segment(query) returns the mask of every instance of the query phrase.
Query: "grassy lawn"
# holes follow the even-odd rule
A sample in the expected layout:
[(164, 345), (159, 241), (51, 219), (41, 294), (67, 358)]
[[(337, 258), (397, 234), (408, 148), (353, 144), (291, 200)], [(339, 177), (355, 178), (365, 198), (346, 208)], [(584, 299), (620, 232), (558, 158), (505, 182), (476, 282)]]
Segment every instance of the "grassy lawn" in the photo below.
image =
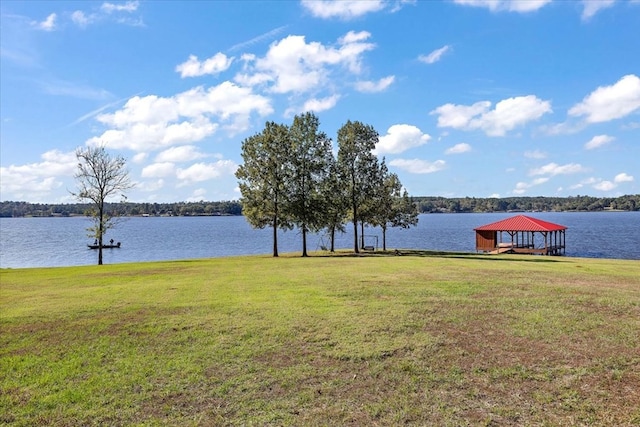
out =
[(530, 256), (428, 255), (418, 253), (399, 256), (248, 257), (62, 268), (0, 270), (0, 424), (21, 426), (132, 425), (400, 425), (549, 425), (640, 426), (640, 261), (630, 261)]

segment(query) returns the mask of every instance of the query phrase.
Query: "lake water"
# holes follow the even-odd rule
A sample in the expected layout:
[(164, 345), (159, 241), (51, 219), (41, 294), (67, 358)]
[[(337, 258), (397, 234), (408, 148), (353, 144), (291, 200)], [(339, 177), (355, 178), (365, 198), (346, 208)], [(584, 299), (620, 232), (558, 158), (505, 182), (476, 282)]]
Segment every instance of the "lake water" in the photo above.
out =
[[(124, 219), (108, 232), (105, 240), (113, 239), (122, 242), (122, 248), (103, 250), (103, 260), (105, 264), (132, 262), (204, 258), (256, 254), (270, 254), (272, 250), (272, 229), (252, 229), (243, 217), (134, 217)], [(88, 249), (87, 244), (92, 242), (85, 231), (91, 224), (91, 220), (83, 217), (66, 218), (0, 218), (0, 268), (47, 267), (97, 264), (97, 251)], [(546, 212), (526, 215), (567, 226), (566, 239), (566, 256), (581, 257), (640, 259), (640, 212), (612, 212), (576, 213)], [(475, 252), (475, 239), (474, 228), (512, 216), (506, 213), (421, 214), (418, 226), (407, 230), (389, 229), (387, 233), (387, 249), (399, 248), (471, 252)], [(296, 230), (285, 232), (279, 231), (279, 253), (301, 252), (301, 235)], [(348, 233), (336, 235), (336, 249), (353, 247), (352, 226), (347, 224)], [(321, 245), (329, 246), (328, 237), (312, 233), (308, 239), (308, 251), (319, 250)], [(380, 229), (365, 229), (366, 245), (375, 245), (382, 246), (382, 238)]]

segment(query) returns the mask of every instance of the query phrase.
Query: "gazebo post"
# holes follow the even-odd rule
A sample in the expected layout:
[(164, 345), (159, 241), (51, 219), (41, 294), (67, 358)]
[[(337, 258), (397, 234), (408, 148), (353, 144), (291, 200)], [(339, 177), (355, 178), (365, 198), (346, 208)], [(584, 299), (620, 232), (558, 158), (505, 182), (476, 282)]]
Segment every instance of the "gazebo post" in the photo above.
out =
[(544, 232), (545, 248), (545, 255), (549, 254), (548, 253), (549, 246), (547, 236), (548, 238), (548, 233), (546, 232)]

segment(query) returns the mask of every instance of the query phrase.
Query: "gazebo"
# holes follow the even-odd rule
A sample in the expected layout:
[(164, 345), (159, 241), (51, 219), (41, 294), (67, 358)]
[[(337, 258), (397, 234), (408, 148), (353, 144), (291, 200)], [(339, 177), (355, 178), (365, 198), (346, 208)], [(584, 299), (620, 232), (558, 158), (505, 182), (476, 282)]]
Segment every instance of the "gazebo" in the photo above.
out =
[(504, 253), (539, 254), (546, 255), (562, 255), (565, 251), (565, 232), (567, 227), (524, 215), (519, 215), (512, 217), (473, 229), (476, 233), (476, 250), (493, 254)]

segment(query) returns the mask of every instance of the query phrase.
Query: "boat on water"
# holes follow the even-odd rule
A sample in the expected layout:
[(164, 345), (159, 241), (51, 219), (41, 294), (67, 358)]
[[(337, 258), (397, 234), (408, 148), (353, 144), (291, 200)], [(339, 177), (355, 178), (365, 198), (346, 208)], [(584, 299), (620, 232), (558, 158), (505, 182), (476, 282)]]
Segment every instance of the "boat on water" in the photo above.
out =
[[(104, 249), (109, 249), (120, 248), (121, 246), (121, 242), (117, 242), (116, 244), (103, 244), (102, 247)], [(96, 244), (89, 244), (87, 245), (89, 249), (99, 249), (100, 247), (100, 245)]]

